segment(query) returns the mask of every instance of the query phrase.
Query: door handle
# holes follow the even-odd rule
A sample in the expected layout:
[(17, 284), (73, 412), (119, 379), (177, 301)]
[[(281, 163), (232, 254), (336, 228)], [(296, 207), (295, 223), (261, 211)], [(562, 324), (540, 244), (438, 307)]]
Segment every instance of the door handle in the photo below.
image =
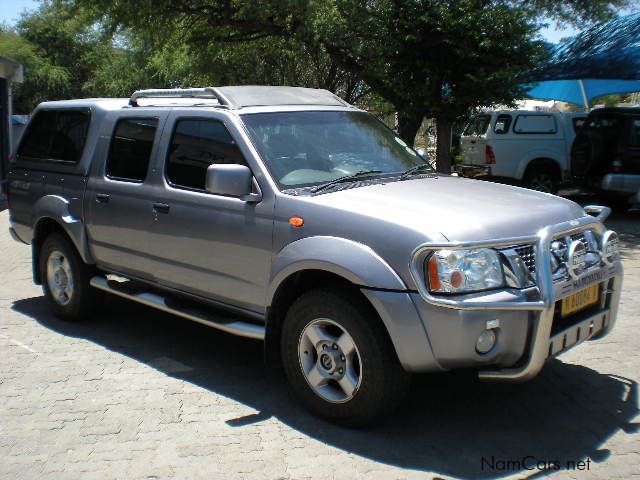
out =
[(169, 213), (170, 209), (170, 205), (163, 203), (153, 203), (153, 209), (155, 212), (162, 213)]
[(95, 195), (95, 199), (97, 203), (108, 203), (110, 199), (110, 194), (98, 193)]

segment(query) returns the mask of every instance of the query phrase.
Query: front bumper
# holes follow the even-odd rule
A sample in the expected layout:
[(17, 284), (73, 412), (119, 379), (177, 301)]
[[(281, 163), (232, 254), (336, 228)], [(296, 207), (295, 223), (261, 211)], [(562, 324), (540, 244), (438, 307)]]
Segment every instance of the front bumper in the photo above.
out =
[(491, 176), (491, 167), (487, 165), (477, 165), (461, 164), (457, 164), (454, 168), (455, 172), (460, 176), (471, 178), (484, 177)]
[[(443, 369), (478, 367), (480, 379), (502, 381), (525, 381), (537, 375), (547, 360), (590, 338), (603, 336), (610, 331), (615, 322), (620, 297), (623, 271), (620, 261), (590, 269), (579, 278), (553, 283), (550, 269), (549, 244), (555, 237), (587, 229), (591, 229), (601, 235), (605, 228), (598, 218), (587, 216), (580, 219), (548, 227), (533, 237), (523, 237), (482, 242), (422, 245), (414, 254), (411, 270), (420, 294), (414, 294), (413, 299), (429, 337), (434, 356)], [(432, 296), (426, 288), (420, 269), (425, 257), (433, 250), (442, 248), (503, 247), (521, 244), (536, 244), (536, 287), (525, 290), (512, 289), (459, 296)], [(579, 315), (565, 327), (558, 321), (557, 304), (561, 299), (596, 283), (600, 284), (601, 295), (597, 305)], [(485, 355), (475, 351), (475, 342), (481, 332), (491, 326), (496, 329), (497, 344)], [(587, 207), (587, 211), (605, 213), (605, 209)]]

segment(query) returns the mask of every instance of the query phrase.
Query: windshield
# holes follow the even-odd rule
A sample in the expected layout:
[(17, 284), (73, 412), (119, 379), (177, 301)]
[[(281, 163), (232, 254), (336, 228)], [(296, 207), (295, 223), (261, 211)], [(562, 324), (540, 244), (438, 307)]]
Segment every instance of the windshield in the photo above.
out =
[(425, 162), (416, 152), (373, 116), (364, 112), (340, 111), (306, 111), (245, 114), (241, 116), (269, 169), (281, 188), (288, 189), (313, 186), (363, 171), (379, 171), (373, 178), (402, 173), (408, 169)]

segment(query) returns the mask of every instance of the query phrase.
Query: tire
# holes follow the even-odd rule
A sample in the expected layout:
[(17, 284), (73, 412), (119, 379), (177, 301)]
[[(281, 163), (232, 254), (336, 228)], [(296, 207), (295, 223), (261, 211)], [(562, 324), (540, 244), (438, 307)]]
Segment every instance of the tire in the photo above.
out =
[(53, 312), (59, 318), (69, 321), (80, 321), (88, 318), (101, 299), (100, 293), (89, 285), (89, 280), (94, 272), (92, 268), (83, 262), (73, 244), (63, 235), (55, 233), (48, 236), (44, 241), (40, 250), (39, 259), (43, 290)]
[(528, 168), (524, 178), (524, 184), (526, 188), (547, 193), (556, 194), (558, 190), (560, 179), (557, 173), (550, 169), (537, 167)]
[(410, 383), (410, 376), (401, 366), (386, 330), (371, 307), (355, 295), (335, 289), (315, 289), (303, 294), (289, 308), (283, 324), (281, 343), (281, 351), (283, 368), (293, 394), (301, 403), (315, 415), (338, 424), (353, 426), (361, 426), (380, 416), (393, 410), (405, 396)]

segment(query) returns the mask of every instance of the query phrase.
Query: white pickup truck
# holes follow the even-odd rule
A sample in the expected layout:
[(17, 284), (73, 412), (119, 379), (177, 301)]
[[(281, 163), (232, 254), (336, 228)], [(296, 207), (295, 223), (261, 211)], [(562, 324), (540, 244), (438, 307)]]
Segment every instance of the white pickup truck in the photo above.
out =
[(515, 180), (532, 189), (556, 194), (559, 185), (569, 176), (571, 147), (577, 131), (584, 122), (587, 114), (582, 112), (564, 112), (513, 110), (486, 111), (474, 117), (467, 126), (461, 138), (462, 163), (455, 167), (459, 175), (467, 177), (482, 177)]

